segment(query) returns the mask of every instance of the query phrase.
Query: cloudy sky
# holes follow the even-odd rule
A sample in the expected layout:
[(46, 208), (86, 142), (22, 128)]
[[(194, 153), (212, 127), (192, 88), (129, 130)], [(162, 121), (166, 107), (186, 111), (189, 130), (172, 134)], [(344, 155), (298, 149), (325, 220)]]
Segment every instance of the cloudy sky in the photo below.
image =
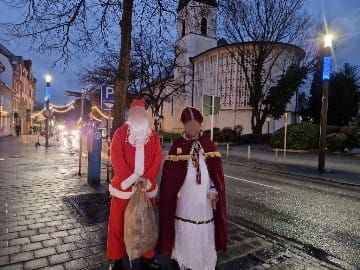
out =
[[(338, 67), (345, 62), (360, 65), (360, 31), (359, 27), (360, 23), (360, 0), (307, 0), (307, 7), (310, 13), (320, 17), (327, 21), (330, 27), (335, 27), (337, 30), (338, 42), (336, 46), (335, 54)], [(82, 87), (77, 78), (82, 68), (93, 63), (91, 58), (78, 59), (64, 66), (54, 65), (54, 61), (57, 56), (52, 54), (47, 55), (30, 49), (30, 45), (23, 41), (15, 40), (7, 40), (0, 29), (0, 42), (3, 44), (15, 54), (20, 55), (27, 59), (33, 60), (33, 72), (38, 80), (37, 89), (37, 99), (41, 100), (44, 95), (44, 75), (48, 73), (52, 74), (54, 78), (53, 83), (53, 97), (54, 103), (62, 104), (67, 102), (69, 99), (63, 96), (63, 91), (68, 90), (77, 91)], [(0, 23), (5, 22), (14, 22), (19, 20), (18, 11), (10, 9), (0, 1)]]

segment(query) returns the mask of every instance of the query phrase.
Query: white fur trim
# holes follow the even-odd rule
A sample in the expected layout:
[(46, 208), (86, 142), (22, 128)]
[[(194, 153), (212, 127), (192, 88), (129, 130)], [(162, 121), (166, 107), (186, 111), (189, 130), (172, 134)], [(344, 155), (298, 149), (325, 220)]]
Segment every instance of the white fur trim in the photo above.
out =
[(124, 190), (128, 189), (130, 187), (138, 180), (139, 176), (138, 174), (134, 173), (131, 175), (125, 180), (121, 183), (121, 188)]
[(135, 168), (134, 172), (139, 175), (142, 176), (144, 172), (144, 164), (145, 160), (144, 145), (140, 146), (136, 146), (135, 157)]
[(137, 146), (135, 152), (135, 166), (134, 173), (129, 177), (121, 183), (121, 188), (125, 190), (132, 186), (138, 179), (139, 177), (143, 175), (144, 171), (144, 165), (145, 159), (144, 154), (144, 146)]
[[(125, 192), (115, 188), (110, 184), (109, 187), (109, 191), (111, 196), (115, 197), (120, 199), (129, 200), (135, 192), (135, 188), (133, 188), (133, 191), (129, 192)], [(149, 192), (147, 192), (147, 196), (148, 198), (152, 198), (156, 197), (158, 191), (158, 187), (157, 184), (155, 188), (153, 191)]]

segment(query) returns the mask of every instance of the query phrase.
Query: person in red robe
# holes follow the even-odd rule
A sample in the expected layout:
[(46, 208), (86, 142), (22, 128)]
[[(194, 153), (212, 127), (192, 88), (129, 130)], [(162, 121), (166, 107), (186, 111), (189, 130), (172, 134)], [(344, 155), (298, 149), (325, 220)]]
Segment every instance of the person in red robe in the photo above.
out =
[(158, 260), (164, 270), (170, 269), (170, 258), (176, 259), (181, 269), (204, 270), (215, 270), (217, 258), (216, 251), (226, 251), (227, 247), (226, 205), (224, 177), (221, 155), (216, 149), (215, 145), (208, 136), (201, 131), (202, 115), (196, 108), (188, 107), (183, 110), (181, 117), (185, 130), (181, 137), (171, 147), (164, 163), (160, 187), (159, 210), (159, 235), (157, 249), (159, 256)]
[[(143, 99), (134, 99), (130, 106), (128, 120), (125, 124), (116, 130), (113, 136), (110, 148), (110, 154), (112, 165), (114, 169), (114, 176), (109, 187), (111, 198), (110, 214), (109, 218), (106, 254), (108, 258), (115, 261), (112, 270), (119, 270), (124, 269), (125, 262), (126, 250), (124, 242), (124, 213), (130, 199), (134, 192), (133, 185), (139, 181), (146, 181), (147, 195), (154, 202), (158, 189), (156, 179), (162, 159), (162, 152), (159, 137), (155, 131), (151, 129), (146, 114), (145, 103)], [(146, 264), (153, 260), (154, 256), (153, 250), (150, 250), (144, 254), (142, 258), (137, 259), (132, 262), (132, 269), (146, 269)]]

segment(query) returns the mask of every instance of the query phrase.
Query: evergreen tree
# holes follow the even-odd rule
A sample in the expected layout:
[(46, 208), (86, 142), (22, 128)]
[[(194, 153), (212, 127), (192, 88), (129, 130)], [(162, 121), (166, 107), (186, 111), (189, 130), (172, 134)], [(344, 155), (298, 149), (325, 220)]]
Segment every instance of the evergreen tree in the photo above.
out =
[(355, 66), (347, 63), (339, 72), (333, 74), (330, 84), (329, 91), (329, 103), (328, 120), (328, 124), (341, 126), (342, 125), (348, 125), (350, 120), (357, 115), (358, 107), (358, 96), (357, 92), (359, 89), (359, 79), (358, 68)]

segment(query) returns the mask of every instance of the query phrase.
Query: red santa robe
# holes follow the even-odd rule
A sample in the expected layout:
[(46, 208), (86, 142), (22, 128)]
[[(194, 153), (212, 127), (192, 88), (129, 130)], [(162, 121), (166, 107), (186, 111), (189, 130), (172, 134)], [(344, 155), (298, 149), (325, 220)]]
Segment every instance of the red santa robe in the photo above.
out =
[[(108, 227), (107, 248), (107, 257), (112, 260), (121, 259), (126, 253), (124, 241), (124, 212), (133, 193), (134, 192), (132, 186), (138, 179), (141, 176), (147, 179), (147, 194), (149, 198), (155, 198), (158, 190), (156, 179), (162, 159), (162, 152), (159, 137), (155, 131), (152, 132), (147, 142), (144, 146), (134, 146), (128, 142), (129, 125), (125, 124), (116, 131), (113, 137), (110, 149), (110, 155), (115, 174), (109, 187), (110, 195), (112, 196), (111, 201), (110, 214)], [(151, 258), (155, 255), (151, 250), (143, 256), (147, 258)]]
[[(164, 163), (162, 177), (160, 187), (159, 212), (160, 221), (159, 236), (157, 248), (160, 255), (164, 255), (171, 256), (174, 248), (175, 236), (175, 217), (177, 208), (178, 194), (182, 186), (187, 175), (187, 167), (191, 156), (190, 154), (194, 141), (182, 137), (173, 144)], [(226, 207), (224, 178), (222, 162), (220, 153), (216, 151), (216, 147), (207, 135), (202, 135), (197, 139), (202, 148), (202, 153), (204, 157), (210, 178), (218, 193), (219, 199), (216, 208), (213, 212), (215, 231), (215, 246), (216, 250), (226, 251), (227, 247)]]

